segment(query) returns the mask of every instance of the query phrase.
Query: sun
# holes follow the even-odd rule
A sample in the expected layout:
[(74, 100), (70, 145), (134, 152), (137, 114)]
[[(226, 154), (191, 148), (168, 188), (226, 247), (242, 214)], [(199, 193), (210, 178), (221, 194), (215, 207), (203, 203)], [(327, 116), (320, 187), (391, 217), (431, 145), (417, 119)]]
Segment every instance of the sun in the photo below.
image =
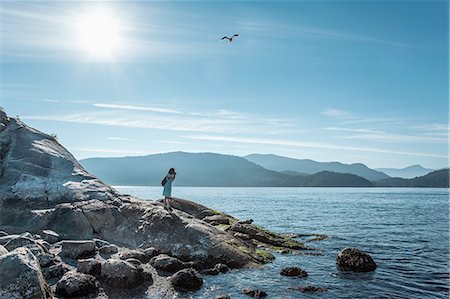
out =
[(119, 50), (121, 42), (120, 39), (120, 25), (118, 20), (109, 12), (105, 10), (97, 9), (79, 17), (77, 21), (78, 40), (78, 44), (81, 50), (83, 50), (92, 57), (99, 58), (110, 58), (116, 54)]

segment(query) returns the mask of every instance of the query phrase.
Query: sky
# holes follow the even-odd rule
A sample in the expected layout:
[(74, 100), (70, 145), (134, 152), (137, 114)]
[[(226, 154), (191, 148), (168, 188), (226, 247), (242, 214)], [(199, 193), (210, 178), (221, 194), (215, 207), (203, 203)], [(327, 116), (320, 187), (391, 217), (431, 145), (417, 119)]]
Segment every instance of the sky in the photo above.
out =
[[(416, 164), (436, 169), (448, 166), (449, 110), (449, 1), (328, 1), (178, 1), (6, 2), (0, 2), (0, 104), (7, 113), (46, 133), (56, 134), (60, 143), (78, 159), (93, 157), (132, 156), (176, 151), (221, 153), (241, 156), (252, 153), (269, 153), (296, 158), (349, 163), (363, 163), (373, 168), (390, 167), (398, 168)], [(220, 38), (238, 34), (231, 43)]]

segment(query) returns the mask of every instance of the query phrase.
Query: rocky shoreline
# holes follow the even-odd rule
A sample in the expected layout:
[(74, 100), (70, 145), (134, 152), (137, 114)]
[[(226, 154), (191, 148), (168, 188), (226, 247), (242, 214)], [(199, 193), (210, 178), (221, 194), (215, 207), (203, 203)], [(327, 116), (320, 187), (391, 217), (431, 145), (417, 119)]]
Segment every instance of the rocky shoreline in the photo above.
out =
[[(38, 131), (0, 111), (0, 277), (0, 298), (72, 298), (86, 296), (90, 298), (174, 298), (180, 293), (199, 290), (203, 283), (202, 275), (219, 275), (235, 268), (260, 267), (274, 259), (271, 252), (317, 254), (317, 250), (295, 240), (296, 235), (281, 235), (266, 230), (253, 224), (251, 220), (241, 221), (231, 216), (188, 200), (176, 199), (172, 201), (173, 211), (167, 211), (159, 201), (145, 201), (120, 193), (86, 171), (68, 151), (52, 136)], [(375, 263), (359, 251), (347, 251), (340, 255), (341, 261), (338, 266), (350, 271), (373, 271)], [(265, 290), (246, 290), (242, 293), (255, 297), (264, 296)], [(306, 272), (300, 269), (287, 269), (284, 274), (305, 276)], [(309, 286), (299, 291), (324, 291), (324, 289)], [(327, 236), (310, 236), (319, 240)]]

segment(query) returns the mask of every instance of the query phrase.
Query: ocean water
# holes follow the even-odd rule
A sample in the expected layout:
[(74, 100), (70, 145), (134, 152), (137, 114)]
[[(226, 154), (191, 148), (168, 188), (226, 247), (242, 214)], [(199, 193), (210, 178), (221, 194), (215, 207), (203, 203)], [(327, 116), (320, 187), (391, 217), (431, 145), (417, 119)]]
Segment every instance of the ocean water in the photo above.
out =
[[(264, 289), (268, 294), (268, 298), (449, 298), (449, 189), (363, 188), (216, 188), (178, 187), (174, 185), (173, 196), (193, 200), (212, 208), (223, 211), (241, 219), (253, 219), (255, 224), (279, 233), (322, 234), (329, 236), (326, 240), (306, 243), (318, 249), (322, 256), (274, 254), (277, 260), (266, 265), (263, 270), (233, 270), (227, 274), (216, 276), (205, 276), (202, 290), (186, 295), (192, 298), (211, 298), (220, 294), (228, 294), (233, 298), (250, 298), (240, 292), (243, 288), (250, 287)], [(371, 254), (378, 266), (374, 273), (351, 274), (340, 273), (336, 268), (335, 259), (337, 251), (349, 246), (356, 247)], [(122, 192), (149, 200), (161, 198), (162, 187), (115, 187)], [(280, 276), (280, 268), (297, 265), (309, 273), (307, 278), (299, 279)], [(326, 288), (327, 292), (303, 293), (287, 288), (304, 286), (308, 284)]]

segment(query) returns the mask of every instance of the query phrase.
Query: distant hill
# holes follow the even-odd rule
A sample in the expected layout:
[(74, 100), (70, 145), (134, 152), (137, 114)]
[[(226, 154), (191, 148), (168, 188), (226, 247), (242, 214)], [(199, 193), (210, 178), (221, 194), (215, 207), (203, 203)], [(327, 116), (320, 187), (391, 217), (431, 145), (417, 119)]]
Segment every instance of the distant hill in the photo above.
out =
[(265, 168), (277, 171), (292, 171), (309, 174), (314, 174), (323, 171), (328, 171), (332, 172), (353, 174), (364, 178), (371, 181), (375, 181), (390, 178), (385, 173), (368, 168), (366, 165), (360, 163), (352, 164), (345, 164), (338, 162), (319, 162), (307, 159), (296, 159), (270, 154), (252, 154), (250, 155), (244, 156), (244, 158)]
[(445, 188), (449, 188), (449, 180), (450, 168), (434, 171), (421, 177), (417, 177), (412, 179), (392, 178), (386, 179), (379, 181), (375, 182), (375, 186), (386, 187), (424, 187)]
[(380, 171), (392, 177), (401, 178), (412, 178), (425, 175), (435, 170), (425, 168), (420, 165), (413, 165), (411, 166), (399, 169), (395, 168), (377, 168), (376, 170)]
[(93, 158), (81, 160), (80, 163), (89, 171), (108, 183), (114, 185), (148, 185), (159, 186), (162, 179), (170, 167), (176, 168), (177, 172), (176, 185), (181, 186), (228, 186), (233, 187), (243, 186), (292, 187), (297, 186), (336, 187), (340, 186), (347, 187), (367, 187), (374, 186), (371, 182), (355, 175), (329, 172), (323, 172), (312, 175), (305, 176), (296, 172), (281, 173), (276, 171), (266, 169), (241, 157), (211, 153), (195, 153), (174, 152), (169, 153), (135, 157), (103, 158)]
[(134, 157), (104, 158), (92, 158), (79, 161), (87, 170), (99, 177), (109, 184), (116, 185), (151, 185), (158, 186), (170, 167), (176, 168), (177, 174), (176, 185), (181, 186), (292, 186), (296, 185), (296, 178), (285, 174), (270, 170), (264, 168), (243, 158), (235, 156), (210, 153), (195, 153), (174, 152), (168, 153)]
[(321, 172), (307, 176), (301, 178), (301, 185), (305, 187), (374, 187), (375, 185), (367, 179), (351, 174), (338, 173), (327, 171), (323, 171)]

